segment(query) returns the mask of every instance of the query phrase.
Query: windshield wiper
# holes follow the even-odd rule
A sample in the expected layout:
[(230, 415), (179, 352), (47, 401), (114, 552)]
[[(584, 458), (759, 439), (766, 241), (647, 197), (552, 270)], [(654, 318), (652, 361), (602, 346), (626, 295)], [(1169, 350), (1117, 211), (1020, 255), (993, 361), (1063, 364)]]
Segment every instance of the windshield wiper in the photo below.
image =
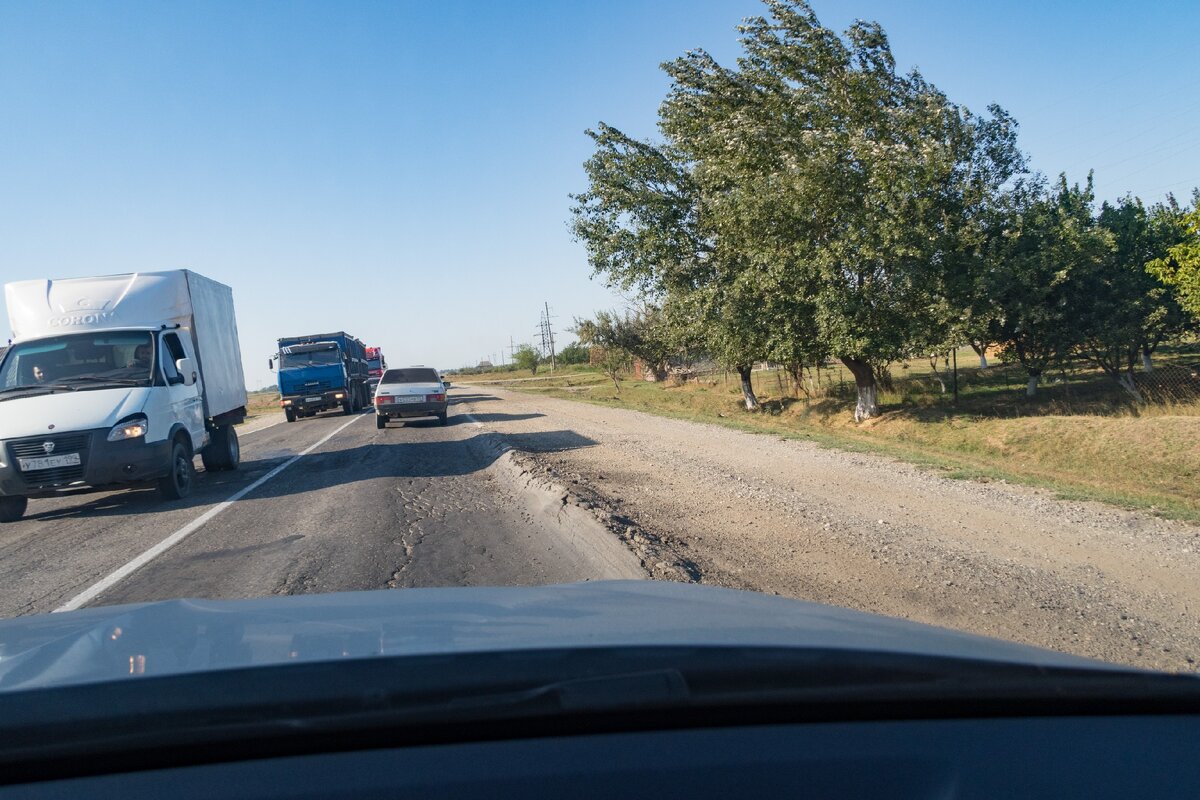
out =
[[(11, 387), (6, 389), (0, 390), (0, 394), (6, 394), (14, 392), (34, 392), (38, 394), (49, 394), (55, 391), (77, 391), (79, 387), (63, 384), (54, 383), (56, 384), (42, 384)], [(4, 399), (18, 399), (18, 396), (2, 398)]]
[(63, 379), (70, 381), (83, 381), (98, 382), (107, 384), (128, 385), (141, 385), (147, 381), (147, 378), (127, 378), (107, 377), (95, 375), (81, 375)]

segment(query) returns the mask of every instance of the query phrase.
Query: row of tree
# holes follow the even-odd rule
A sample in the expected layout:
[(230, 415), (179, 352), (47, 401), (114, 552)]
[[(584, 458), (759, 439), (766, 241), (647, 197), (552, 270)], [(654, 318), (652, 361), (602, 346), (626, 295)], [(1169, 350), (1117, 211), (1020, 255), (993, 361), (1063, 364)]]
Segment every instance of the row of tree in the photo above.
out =
[(843, 35), (822, 26), (809, 6), (797, 0), (767, 0), (768, 14), (740, 26), (743, 55), (729, 68), (698, 49), (664, 65), (672, 84), (659, 110), (660, 142), (641, 142), (604, 123), (590, 132), (596, 150), (585, 165), (589, 186), (573, 198), (573, 231), (586, 248), (595, 275), (640, 299), (640, 311), (577, 322), (583, 342), (622, 347), (659, 370), (673, 351), (700, 351), (741, 374), (747, 409), (758, 406), (749, 378), (752, 364), (768, 359), (794, 370), (838, 358), (856, 378), (858, 420), (878, 414), (878, 388), (894, 362), (969, 342), (984, 360), (992, 345), (1028, 371), (1030, 395), (1044, 372), (1068, 354), (1084, 354), (1135, 396), (1134, 369), (1149, 364), (1156, 347), (1194, 326), (1200, 314), (1200, 216), (1171, 200), (1148, 207), (1133, 197), (1095, 209), (1091, 178), (1082, 186), (1033, 174), (1017, 144), (1017, 122), (997, 105), (980, 116), (951, 101), (917, 71), (898, 73), (885, 33), (878, 24), (858, 21)]

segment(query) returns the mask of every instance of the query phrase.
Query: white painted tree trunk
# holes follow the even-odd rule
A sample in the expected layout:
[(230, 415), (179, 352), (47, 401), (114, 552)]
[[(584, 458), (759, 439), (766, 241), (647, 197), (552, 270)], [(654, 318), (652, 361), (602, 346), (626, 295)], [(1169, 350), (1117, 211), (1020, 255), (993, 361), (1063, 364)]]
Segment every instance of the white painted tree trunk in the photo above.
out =
[(1026, 393), (1027, 397), (1035, 397), (1040, 375), (1030, 375), (1028, 380)]
[(1150, 373), (1153, 369), (1151, 354), (1143, 350), (1141, 354), (1142, 364), (1143, 370)]
[(869, 363), (861, 359), (846, 357), (842, 357), (841, 361), (855, 378), (857, 394), (857, 400), (854, 416), (856, 423), (879, 415), (877, 380)]
[(753, 387), (751, 367), (738, 367), (742, 391), (746, 410), (751, 411), (758, 410), (759, 406)]
[(981, 370), (985, 370), (989, 368), (989, 365), (987, 359), (986, 351), (984, 351), (979, 353), (980, 367)]
[(857, 402), (855, 410), (855, 421), (860, 422), (878, 416), (879, 412), (877, 394), (877, 385), (873, 383), (866, 386), (857, 386)]
[(1132, 374), (1128, 372), (1123, 372), (1118, 379), (1121, 386), (1139, 403), (1142, 401), (1142, 397), (1137, 388)]

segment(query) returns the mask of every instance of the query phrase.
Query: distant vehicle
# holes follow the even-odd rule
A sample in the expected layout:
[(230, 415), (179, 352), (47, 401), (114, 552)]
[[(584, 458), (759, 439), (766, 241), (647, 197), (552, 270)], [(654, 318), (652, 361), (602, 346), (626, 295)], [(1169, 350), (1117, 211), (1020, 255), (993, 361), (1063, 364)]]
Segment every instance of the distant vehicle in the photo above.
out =
[(368, 376), (375, 378), (383, 377), (382, 376), (387, 367), (386, 357), (383, 354), (381, 347), (367, 347), (365, 356), (367, 361), (368, 371)]
[(234, 425), (245, 418), (247, 398), (231, 288), (190, 271), (179, 270), (87, 278), (21, 281), (5, 285), (7, 309), (16, 336), (0, 366), (0, 521), (15, 521), (25, 513), (28, 498), (49, 496), (62, 491), (156, 482), (161, 495), (174, 500), (189, 495), (193, 482), (193, 455), (199, 452), (208, 471), (236, 469), (241, 457)]
[(443, 426), (447, 424), (447, 400), (446, 389), (437, 370), (426, 367), (410, 367), (402, 369), (390, 369), (385, 372), (375, 393), (374, 402), (376, 413), (377, 428), (384, 429), (389, 419), (399, 420), (436, 417)]
[[(370, 405), (366, 349), (360, 340), (344, 332), (339, 332), (278, 339), (278, 385), (287, 422), (329, 410), (341, 409), (347, 415), (357, 413)], [(275, 359), (270, 359), (269, 366), (275, 369)]]
[(381, 380), (381, 376), (369, 378), (368, 383), (369, 394), (373, 401), (377, 388)]

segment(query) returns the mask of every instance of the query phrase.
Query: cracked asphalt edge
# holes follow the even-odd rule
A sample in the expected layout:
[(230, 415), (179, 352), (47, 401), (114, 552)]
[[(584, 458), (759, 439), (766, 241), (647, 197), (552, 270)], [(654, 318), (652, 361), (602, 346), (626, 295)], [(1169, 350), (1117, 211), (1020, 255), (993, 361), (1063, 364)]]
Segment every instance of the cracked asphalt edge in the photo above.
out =
[(482, 431), (470, 446), (486, 449), (490, 458), (490, 467), (532, 501), (533, 505), (544, 514), (554, 515), (559, 529), (575, 533), (572, 544), (588, 549), (595, 556), (624, 572), (628, 572), (628, 560), (617, 554), (611, 544), (618, 544), (622, 550), (632, 555), (638, 565), (638, 574), (628, 574), (623, 577), (700, 583), (703, 576), (698, 566), (685, 555), (686, 545), (645, 529), (635, 520), (621, 513), (619, 507), (597, 492), (578, 482), (565, 483), (555, 469), (542, 463), (534, 454), (514, 448), (496, 431)]

